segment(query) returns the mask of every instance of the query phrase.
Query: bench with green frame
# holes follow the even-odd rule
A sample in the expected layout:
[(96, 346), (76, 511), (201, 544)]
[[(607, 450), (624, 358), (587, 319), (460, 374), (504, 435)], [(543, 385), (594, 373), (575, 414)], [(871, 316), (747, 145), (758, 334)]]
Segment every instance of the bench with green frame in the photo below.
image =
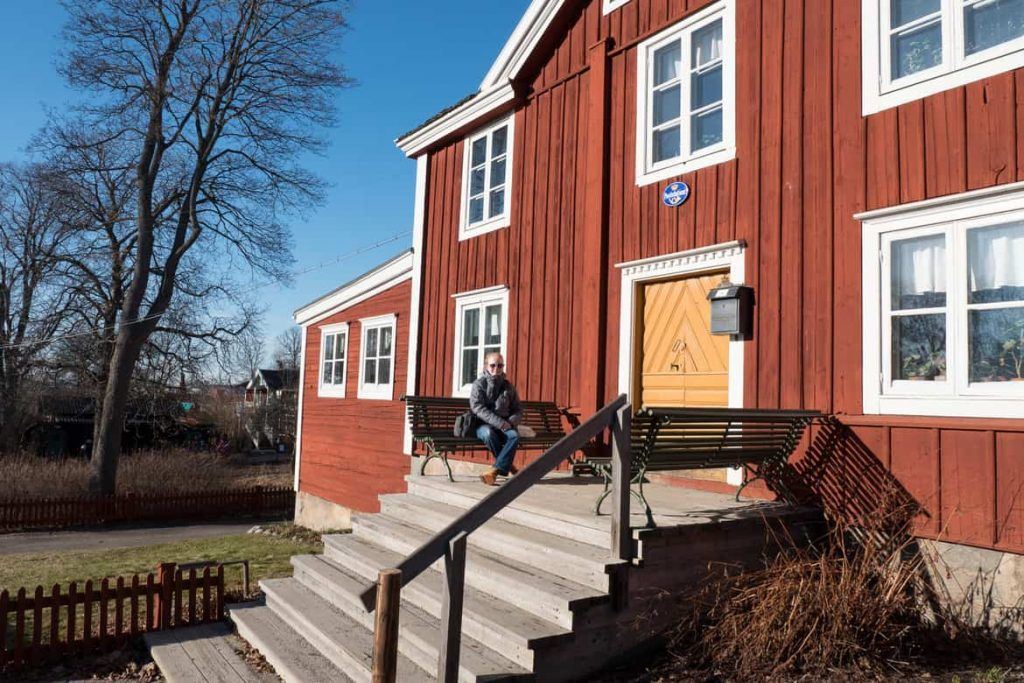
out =
[[(740, 409), (722, 408), (674, 408), (650, 407), (640, 411), (632, 418), (631, 441), (631, 494), (644, 505), (648, 526), (654, 527), (653, 513), (643, 491), (645, 476), (648, 472), (743, 467), (743, 481), (736, 494), (737, 500), (745, 487), (786, 462), (800, 442), (808, 426), (822, 414), (814, 411)], [(595, 505), (595, 514), (600, 514), (601, 506), (611, 491), (612, 471), (610, 455), (591, 456), (585, 458), (581, 463), (604, 478), (604, 488)]]
[[(424, 474), (428, 461), (439, 457), (444, 464), (450, 481), (454, 481), (448, 458), (450, 454), (485, 450), (485, 446), (474, 435), (469, 437), (456, 437), (453, 432), (456, 418), (469, 410), (469, 400), (464, 398), (420, 396), (403, 396), (402, 400), (406, 403), (406, 412), (414, 444), (421, 445), (426, 449), (426, 455), (420, 467), (420, 475)], [(566, 435), (563, 419), (565, 412), (553, 402), (535, 401), (521, 401), (523, 418), (520, 424), (532, 428), (536, 434), (532, 437), (521, 437), (519, 450), (534, 450), (545, 451)]]

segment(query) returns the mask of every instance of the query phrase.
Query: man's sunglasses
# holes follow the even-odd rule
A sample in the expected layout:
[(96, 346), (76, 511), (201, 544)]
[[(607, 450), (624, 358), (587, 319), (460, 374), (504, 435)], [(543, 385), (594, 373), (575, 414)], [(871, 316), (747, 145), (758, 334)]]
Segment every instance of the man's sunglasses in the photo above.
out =
[(504, 368), (505, 364), (504, 363), (500, 363), (494, 364), (496, 363), (490, 363), (488, 367), (493, 369), (498, 368)]

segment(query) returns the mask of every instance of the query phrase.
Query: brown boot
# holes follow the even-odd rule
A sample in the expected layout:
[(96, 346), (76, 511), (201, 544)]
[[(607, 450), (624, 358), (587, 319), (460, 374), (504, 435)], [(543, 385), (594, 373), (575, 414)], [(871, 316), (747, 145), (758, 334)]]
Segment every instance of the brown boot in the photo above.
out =
[(515, 476), (519, 472), (519, 468), (514, 465), (510, 465), (508, 474), (511, 478), (511, 476)]
[(480, 475), (480, 479), (485, 485), (492, 486), (496, 486), (497, 470), (492, 469)]

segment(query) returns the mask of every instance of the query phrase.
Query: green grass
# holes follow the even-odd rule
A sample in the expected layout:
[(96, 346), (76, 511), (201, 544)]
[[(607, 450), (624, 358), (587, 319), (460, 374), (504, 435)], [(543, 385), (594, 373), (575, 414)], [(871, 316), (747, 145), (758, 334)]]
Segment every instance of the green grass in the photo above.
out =
[[(13, 594), (23, 586), (29, 594), (41, 584), (47, 592), (56, 582), (64, 590), (70, 581), (77, 581), (80, 590), (85, 581), (91, 579), (97, 587), (100, 579), (154, 572), (159, 562), (188, 563), (202, 561), (225, 561), (249, 559), (251, 571), (251, 587), (255, 591), (259, 579), (290, 576), (292, 571), (289, 559), (292, 555), (321, 552), (322, 546), (312, 541), (253, 534), (243, 534), (216, 538), (179, 542), (136, 548), (0, 556), (0, 591), (7, 589)], [(226, 589), (233, 590), (241, 588), (241, 571), (239, 567), (227, 567), (226, 572)]]

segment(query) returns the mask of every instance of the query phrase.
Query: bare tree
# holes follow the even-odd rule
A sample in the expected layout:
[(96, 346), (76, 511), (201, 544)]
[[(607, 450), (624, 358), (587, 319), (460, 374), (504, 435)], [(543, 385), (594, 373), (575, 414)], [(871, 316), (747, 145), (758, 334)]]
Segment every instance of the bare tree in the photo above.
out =
[(293, 370), (298, 370), (301, 361), (302, 343), (302, 338), (300, 328), (292, 326), (288, 328), (277, 337), (274, 358), (276, 364), (279, 368)]
[(123, 146), (130, 163), (135, 194), (128, 274), (101, 404), (92, 459), (91, 491), (110, 494), (115, 488), (123, 418), (133, 372), (148, 339), (158, 330), (170, 308), (190, 254), (199, 251), (222, 258), (224, 270), (241, 263), (265, 277), (285, 279), (290, 244), (281, 214), (310, 206), (321, 199), (322, 183), (298, 164), (301, 154), (322, 148), (321, 130), (334, 122), (333, 93), (348, 81), (330, 55), (345, 25), (340, 0), (64, 0), (71, 18), (64, 34), (70, 47), (62, 70), (70, 83), (92, 92), (92, 103), (81, 111), (88, 127)]
[(217, 359), (222, 373), (227, 376), (229, 382), (238, 382), (250, 380), (262, 366), (267, 357), (267, 347), (259, 322), (254, 322), (238, 335), (222, 344), (218, 350)]

